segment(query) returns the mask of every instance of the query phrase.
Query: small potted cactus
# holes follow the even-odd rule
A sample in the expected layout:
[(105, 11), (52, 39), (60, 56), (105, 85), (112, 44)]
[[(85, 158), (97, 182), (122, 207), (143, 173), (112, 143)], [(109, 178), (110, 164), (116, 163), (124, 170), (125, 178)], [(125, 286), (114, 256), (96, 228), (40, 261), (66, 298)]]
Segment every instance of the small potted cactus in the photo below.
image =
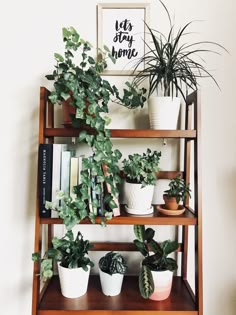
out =
[(99, 272), (102, 290), (103, 294), (109, 296), (113, 296), (118, 295), (121, 291), (123, 280), (124, 275), (127, 269), (127, 265), (125, 260), (124, 258), (120, 253), (111, 251), (112, 252), (109, 252), (104, 256), (100, 258), (99, 263)]

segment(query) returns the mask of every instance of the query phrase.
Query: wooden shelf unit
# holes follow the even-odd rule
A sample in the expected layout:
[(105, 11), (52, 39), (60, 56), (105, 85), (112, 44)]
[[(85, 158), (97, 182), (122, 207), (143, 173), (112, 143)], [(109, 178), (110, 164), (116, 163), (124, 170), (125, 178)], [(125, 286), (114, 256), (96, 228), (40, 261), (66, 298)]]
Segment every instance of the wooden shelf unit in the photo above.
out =
[[(170, 179), (180, 173), (186, 182), (190, 182), (190, 158), (192, 154), (191, 145), (193, 141), (194, 151), (193, 157), (194, 163), (194, 210), (189, 207), (189, 197), (185, 202), (186, 212), (179, 216), (165, 216), (156, 209), (152, 215), (140, 217), (129, 215), (122, 209), (121, 214), (106, 223), (110, 225), (131, 225), (135, 224), (158, 225), (170, 225), (182, 227), (182, 240), (178, 251), (182, 256), (180, 268), (182, 272), (180, 277), (174, 277), (173, 287), (169, 299), (160, 302), (143, 299), (139, 293), (137, 276), (125, 276), (121, 295), (114, 297), (106, 297), (102, 293), (98, 276), (90, 276), (89, 281), (88, 292), (82, 297), (75, 299), (68, 299), (61, 296), (58, 277), (54, 276), (40, 291), (39, 264), (34, 263), (33, 280), (32, 309), (32, 315), (58, 315), (81, 314), (86, 315), (90, 314), (107, 315), (111, 314), (124, 315), (154, 314), (159, 315), (203, 315), (202, 268), (202, 235), (201, 185), (200, 150), (200, 106), (199, 94), (197, 90), (187, 97), (185, 130), (142, 130), (114, 129), (110, 130), (112, 138), (169, 138), (184, 139), (184, 172), (171, 171), (158, 173), (158, 178)], [(50, 93), (46, 88), (40, 87), (39, 143), (53, 143), (55, 137), (77, 137), (81, 130), (73, 128), (54, 128), (54, 106), (47, 100)], [(35, 252), (40, 252), (42, 238), (41, 225), (48, 225), (48, 243), (50, 243), (53, 236), (53, 226), (57, 224), (63, 224), (63, 220), (56, 218), (39, 218), (38, 195), (37, 191), (35, 230)], [(188, 268), (188, 256), (189, 228), (190, 224), (194, 228), (195, 240), (195, 283), (194, 294), (187, 280)], [(100, 250), (135, 251), (135, 246), (130, 243), (103, 242), (95, 244), (94, 250)], [(81, 224), (93, 225), (89, 220), (83, 220)], [(96, 218), (96, 224), (100, 224), (101, 218)]]

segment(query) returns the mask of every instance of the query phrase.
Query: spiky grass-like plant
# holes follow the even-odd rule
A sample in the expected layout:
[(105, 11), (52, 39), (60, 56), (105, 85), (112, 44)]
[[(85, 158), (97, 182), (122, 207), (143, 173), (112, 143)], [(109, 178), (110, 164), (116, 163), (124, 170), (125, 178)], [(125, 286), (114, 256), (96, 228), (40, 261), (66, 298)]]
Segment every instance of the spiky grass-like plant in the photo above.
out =
[(185, 99), (189, 89), (194, 90), (198, 88), (198, 78), (210, 77), (219, 88), (218, 83), (210, 72), (206, 69), (204, 63), (206, 62), (202, 58), (202, 54), (207, 53), (211, 53), (220, 54), (216, 51), (208, 48), (213, 47), (218, 48), (222, 50), (227, 51), (222, 45), (211, 41), (200, 41), (189, 44), (181, 40), (185, 39), (190, 34), (188, 30), (193, 21), (189, 22), (184, 26), (179, 28), (176, 35), (174, 24), (173, 24), (168, 10), (162, 1), (160, 0), (161, 3), (167, 13), (170, 24), (170, 29), (167, 36), (157, 30), (155, 30), (146, 24), (149, 33), (154, 46), (151, 47), (149, 43), (145, 41), (148, 51), (138, 61), (135, 67), (134, 72), (142, 64), (144, 65), (144, 69), (138, 72), (133, 81), (136, 86), (140, 85), (144, 80), (148, 80), (148, 96), (149, 98), (154, 91), (163, 91), (164, 96), (176, 96), (180, 93), (183, 97)]

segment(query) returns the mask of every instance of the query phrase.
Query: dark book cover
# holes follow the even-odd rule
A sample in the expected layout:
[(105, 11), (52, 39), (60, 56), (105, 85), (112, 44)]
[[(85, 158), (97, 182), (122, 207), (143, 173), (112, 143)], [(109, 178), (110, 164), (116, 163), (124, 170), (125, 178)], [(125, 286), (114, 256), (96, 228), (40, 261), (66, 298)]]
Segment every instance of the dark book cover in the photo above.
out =
[(39, 172), (38, 184), (39, 190), (38, 188), (39, 194), (39, 213), (40, 217), (45, 218), (51, 218), (51, 210), (46, 210), (45, 205), (46, 201), (51, 201), (52, 197), (52, 175), (53, 153), (53, 144), (39, 144), (38, 158)]

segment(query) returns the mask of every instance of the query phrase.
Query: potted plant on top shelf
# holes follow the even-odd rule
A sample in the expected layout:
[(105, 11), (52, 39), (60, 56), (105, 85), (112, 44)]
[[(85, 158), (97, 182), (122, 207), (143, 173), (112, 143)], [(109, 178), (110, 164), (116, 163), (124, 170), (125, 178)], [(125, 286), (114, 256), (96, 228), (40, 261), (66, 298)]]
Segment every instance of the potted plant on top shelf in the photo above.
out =
[(79, 231), (76, 237), (74, 237), (73, 233), (70, 229), (63, 238), (59, 239), (55, 236), (52, 240), (53, 248), (48, 249), (45, 254), (43, 259), (40, 258), (39, 253), (34, 253), (32, 256), (33, 261), (39, 261), (41, 264), (41, 276), (44, 281), (52, 277), (53, 275), (53, 261), (56, 261), (58, 266), (59, 277), (62, 295), (68, 298), (76, 298), (81, 296), (85, 294), (87, 290), (90, 271), (90, 268), (94, 266), (93, 262), (92, 262), (88, 256), (88, 250), (93, 246), (88, 240), (84, 240), (82, 235)]
[(135, 153), (127, 157), (129, 158), (122, 161), (123, 165), (122, 169), (125, 177), (125, 193), (127, 204), (125, 210), (130, 214), (141, 215), (150, 214), (153, 212), (152, 201), (154, 189), (155, 184), (157, 179), (156, 174), (159, 170), (159, 163), (161, 155), (161, 152), (153, 151), (153, 152), (149, 149), (147, 149), (146, 153), (141, 154)]
[(124, 275), (127, 269), (127, 265), (125, 260), (124, 258), (120, 253), (116, 252), (108, 252), (105, 256), (101, 257), (99, 261), (99, 272), (102, 290), (103, 294), (109, 296), (113, 296), (118, 295), (121, 291)]
[(161, 206), (159, 207), (159, 211), (165, 214), (171, 215), (175, 215), (182, 214), (185, 210), (184, 206), (179, 204), (181, 200), (184, 204), (187, 196), (191, 197), (191, 193), (190, 195), (191, 190), (189, 186), (190, 186), (190, 183), (186, 184), (183, 178), (179, 175), (169, 181), (169, 189), (165, 190), (163, 196), (163, 198), (165, 203), (164, 208)]
[(140, 268), (139, 277), (139, 290), (142, 297), (146, 299), (150, 298), (150, 299), (159, 301), (167, 299), (169, 296), (172, 288), (173, 272), (178, 268), (176, 260), (167, 256), (177, 250), (179, 246), (177, 242), (175, 241), (166, 240), (159, 244), (159, 243), (154, 240), (155, 231), (151, 228), (145, 229), (145, 225), (134, 225), (134, 231), (136, 238), (134, 241), (134, 244), (144, 257)]
[(188, 30), (192, 22), (188, 23), (182, 27), (175, 34), (175, 29), (168, 10), (162, 1), (160, 1), (168, 16), (170, 24), (170, 30), (166, 35), (146, 25), (152, 41), (152, 46), (146, 39), (145, 41), (148, 51), (138, 61), (134, 70), (138, 69), (139, 65), (144, 64), (144, 69), (138, 72), (133, 81), (135, 85), (139, 86), (146, 82), (148, 89), (148, 97), (149, 119), (151, 129), (176, 129), (178, 119), (180, 104), (180, 99), (179, 95), (186, 99), (186, 95), (189, 91), (198, 89), (199, 83), (199, 78), (210, 77), (218, 85), (214, 77), (204, 66), (203, 54), (208, 53), (219, 53), (208, 48), (213, 46), (226, 51), (224, 47), (215, 42), (205, 41), (186, 43), (185, 38), (191, 34)]
[[(54, 55), (57, 63), (52, 74), (46, 75), (47, 79), (52, 80), (54, 88), (49, 97), (50, 101), (54, 104), (63, 104), (67, 103), (65, 107), (73, 107), (72, 126), (82, 128), (79, 137), (77, 138), (78, 142), (85, 142), (91, 147), (93, 159), (87, 158), (83, 158), (83, 170), (81, 173), (82, 182), (80, 187), (75, 187), (75, 191), (77, 195), (75, 200), (61, 194), (61, 198), (64, 198), (64, 207), (56, 208), (54, 204), (48, 203), (49, 208), (57, 210), (60, 216), (64, 221), (68, 230), (87, 216), (95, 223), (96, 212), (88, 211), (88, 205), (90, 198), (88, 193), (91, 189), (91, 175), (97, 178), (96, 187), (92, 187), (99, 195), (103, 183), (109, 184), (110, 190), (104, 197), (105, 204), (108, 205), (104, 210), (103, 215), (102, 224), (112, 217), (112, 211), (117, 205), (115, 201), (118, 197), (118, 191), (117, 186), (120, 182), (118, 162), (121, 157), (120, 150), (113, 150), (113, 146), (110, 138), (110, 133), (107, 127), (110, 120), (108, 116), (108, 102), (114, 99), (118, 103), (128, 107), (143, 106), (145, 89), (138, 91), (131, 84), (127, 83), (127, 89), (124, 89), (124, 95), (121, 97), (117, 88), (102, 78), (101, 73), (106, 67), (106, 58), (113, 58), (105, 45), (102, 58), (95, 60), (91, 54), (91, 44), (83, 39), (73, 27), (68, 28), (63, 28), (63, 41), (65, 45), (65, 49), (64, 56), (57, 53)], [(91, 207), (96, 210), (98, 204), (98, 200), (93, 200)], [(107, 171), (105, 176), (102, 170), (102, 165), (106, 165)]]

